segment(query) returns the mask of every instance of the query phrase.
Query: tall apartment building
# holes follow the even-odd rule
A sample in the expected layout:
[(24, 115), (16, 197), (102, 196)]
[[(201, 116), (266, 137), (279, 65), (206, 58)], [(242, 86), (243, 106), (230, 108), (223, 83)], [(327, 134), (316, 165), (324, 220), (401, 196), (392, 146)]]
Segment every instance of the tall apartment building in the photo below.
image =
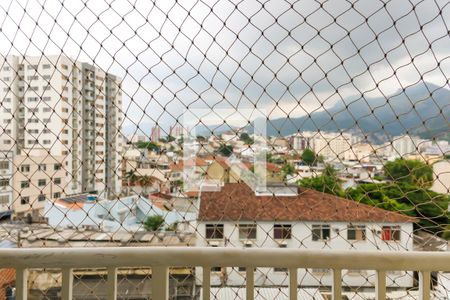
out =
[[(120, 135), (120, 125), (122, 121), (120, 79), (91, 65), (73, 60), (65, 56), (42, 56), (36, 57), (11, 55), (0, 59), (0, 151), (12, 151), (15, 156), (23, 155), (23, 151), (29, 149), (45, 149), (48, 155), (59, 159), (64, 172), (63, 195), (94, 191), (105, 196), (110, 196), (120, 191), (121, 183), (120, 175), (122, 139)], [(20, 170), (20, 166), (15, 165), (12, 167)], [(36, 154), (27, 151), (28, 156)]]
[(2, 218), (10, 216), (13, 210), (12, 203), (13, 205), (13, 189), (12, 185), (13, 169), (13, 153), (10, 151), (0, 151), (0, 218)]
[(161, 127), (158, 125), (156, 125), (152, 127), (151, 131), (151, 135), (150, 137), (152, 142), (158, 142), (161, 138)]

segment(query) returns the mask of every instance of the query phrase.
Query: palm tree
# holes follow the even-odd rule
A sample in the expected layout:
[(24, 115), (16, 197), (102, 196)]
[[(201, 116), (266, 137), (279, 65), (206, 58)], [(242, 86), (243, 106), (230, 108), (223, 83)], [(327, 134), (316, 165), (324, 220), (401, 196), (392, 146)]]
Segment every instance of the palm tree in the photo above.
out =
[(126, 172), (124, 177), (127, 179), (127, 195), (129, 195), (130, 189), (131, 184), (137, 181), (138, 177), (135, 172), (135, 170), (131, 170), (127, 172)]
[(141, 176), (139, 176), (138, 181), (140, 185), (142, 188), (144, 194), (146, 195), (148, 194), (147, 189), (148, 187), (153, 185), (155, 182), (155, 178), (151, 176), (145, 175)]

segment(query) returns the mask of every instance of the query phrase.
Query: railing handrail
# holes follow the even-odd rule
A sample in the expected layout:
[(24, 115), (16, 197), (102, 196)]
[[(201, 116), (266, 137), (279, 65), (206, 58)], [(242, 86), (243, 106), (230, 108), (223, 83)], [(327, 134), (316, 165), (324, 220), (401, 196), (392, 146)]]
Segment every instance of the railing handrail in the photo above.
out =
[(120, 267), (156, 267), (160, 266), (173, 267), (206, 267), (219, 266), (230, 267), (234, 266), (249, 267), (314, 268), (344, 269), (379, 270), (387, 271), (394, 270), (429, 271), (450, 271), (450, 252), (387, 251), (360, 251), (281, 249), (277, 248), (269, 249), (194, 247), (122, 247), (118, 248), (106, 247), (96, 248), (37, 248), (15, 249), (0, 249), (0, 268), (97, 268)]

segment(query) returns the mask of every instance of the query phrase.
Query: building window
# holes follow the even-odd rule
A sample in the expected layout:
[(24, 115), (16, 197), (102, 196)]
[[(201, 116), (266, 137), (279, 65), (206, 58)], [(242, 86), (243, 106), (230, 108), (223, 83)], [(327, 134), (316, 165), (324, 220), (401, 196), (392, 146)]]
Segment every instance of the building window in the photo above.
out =
[(21, 188), (28, 188), (30, 185), (30, 183), (27, 179), (27, 181), (21, 181), (21, 186), (20, 184)]
[(348, 225), (347, 230), (347, 239), (350, 240), (357, 241), (361, 241), (366, 240), (366, 229), (365, 225)]
[(41, 171), (46, 171), (47, 169), (45, 164), (39, 164), (38, 166), (38, 170)]
[(21, 203), (22, 205), (29, 204), (29, 197), (27, 196), (25, 197), (21, 197)]
[(206, 226), (205, 235), (206, 239), (223, 239), (224, 235), (224, 225), (222, 224), (206, 224)]
[(381, 239), (384, 241), (399, 241), (400, 239), (401, 234), (400, 231), (400, 226), (383, 226), (382, 228)]
[(244, 240), (252, 239), (256, 239), (257, 233), (257, 229), (256, 224), (239, 224), (239, 239)]
[(46, 200), (46, 196), (44, 194), (40, 194), (38, 197), (38, 201), (41, 202)]
[(7, 161), (0, 161), (0, 169), (3, 170), (8, 170), (9, 168), (9, 162)]
[(54, 170), (61, 170), (62, 165), (58, 163), (59, 164), (54, 164)]
[(315, 241), (325, 241), (330, 239), (330, 226), (328, 225), (312, 225), (312, 240)]
[(291, 239), (291, 225), (281, 224), (275, 224), (274, 227), (274, 231), (273, 233), (274, 239), (283, 239), (281, 240), (287, 239)]
[(9, 195), (0, 195), (0, 205), (8, 205), (9, 203)]
[(211, 267), (211, 272), (216, 272), (214, 273), (222, 272), (223, 272), (223, 271), (222, 267)]
[(51, 65), (49, 64), (43, 64), (42, 67), (44, 69), (50, 69), (51, 67)]
[(55, 178), (54, 181), (55, 184), (61, 184), (61, 178)]
[(60, 198), (61, 197), (61, 193), (59, 192), (55, 192), (57, 193), (54, 193), (53, 197), (54, 195), (54, 198)]
[(46, 179), (39, 179), (38, 182), (38, 186), (45, 186), (46, 184)]
[(0, 179), (0, 187), (5, 187), (9, 186), (9, 179)]
[(30, 170), (30, 165), (21, 165), (21, 172), (29, 172)]

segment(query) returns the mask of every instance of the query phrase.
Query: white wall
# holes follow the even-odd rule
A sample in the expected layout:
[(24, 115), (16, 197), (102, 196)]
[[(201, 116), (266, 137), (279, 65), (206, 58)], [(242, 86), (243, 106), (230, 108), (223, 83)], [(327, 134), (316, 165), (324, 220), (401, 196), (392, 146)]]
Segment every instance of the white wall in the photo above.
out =
[[(331, 223), (317, 222), (280, 222), (276, 224), (292, 224), (292, 238), (285, 241), (287, 248), (309, 249), (348, 250), (356, 251), (361, 250), (399, 251), (404, 250), (412, 251), (413, 247), (413, 228), (411, 223), (394, 224), (390, 223), (377, 224), (352, 222), (353, 225), (366, 224), (366, 241), (347, 241), (347, 227), (348, 223), (338, 222)], [(273, 240), (273, 222), (257, 222), (257, 238), (254, 242), (252, 247), (259, 248), (274, 248), (279, 247), (278, 241)], [(271, 269), (265, 268), (259, 268), (255, 275), (255, 285), (288, 285), (288, 275), (284, 272), (275, 272)], [(239, 230), (236, 222), (218, 222), (224, 225), (224, 236), (228, 241), (220, 241), (219, 247), (245, 247), (244, 242), (239, 240)], [(302, 270), (298, 270), (298, 276), (302, 286), (308, 286), (331, 285), (332, 279), (331, 272), (313, 275)], [(349, 275), (344, 269), (343, 274), (344, 286), (373, 286), (375, 278), (373, 271), (366, 271), (361, 275), (355, 274)], [(326, 224), (331, 225), (331, 238), (326, 242), (312, 240), (311, 228), (313, 224)], [(382, 226), (401, 225), (401, 241), (382, 241), (380, 231)], [(227, 268), (227, 285), (245, 285), (245, 272), (239, 272), (237, 268)], [(397, 276), (395, 286), (391, 281), (388, 277), (387, 284), (398, 287), (408, 287), (413, 285), (412, 271), (405, 276), (404, 272), (395, 276), (387, 274), (392, 278)], [(215, 222), (199, 222), (197, 229), (197, 239), (196, 246), (209, 246), (205, 237), (205, 224), (211, 224)], [(211, 285), (221, 284), (221, 274), (213, 272), (211, 276)], [(202, 278), (202, 269), (197, 267), (196, 272), (197, 278)], [(248, 224), (253, 222), (242, 222), (242, 224)], [(319, 285), (319, 277), (322, 283)]]

